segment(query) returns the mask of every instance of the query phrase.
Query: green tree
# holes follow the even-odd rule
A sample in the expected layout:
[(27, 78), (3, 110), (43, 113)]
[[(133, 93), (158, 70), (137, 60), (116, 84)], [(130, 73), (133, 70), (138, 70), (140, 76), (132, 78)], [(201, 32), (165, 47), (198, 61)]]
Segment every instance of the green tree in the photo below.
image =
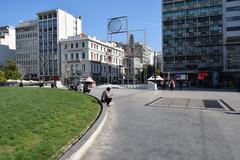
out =
[(5, 82), (6, 81), (5, 74), (3, 71), (0, 71), (0, 83), (3, 82)]
[(157, 67), (156, 70), (156, 75), (160, 75), (161, 73), (160, 68)]
[(6, 64), (3, 68), (3, 70), (5, 74), (5, 78), (8, 79), (20, 79), (21, 77), (21, 72), (17, 65), (15, 61), (11, 60), (8, 60)]

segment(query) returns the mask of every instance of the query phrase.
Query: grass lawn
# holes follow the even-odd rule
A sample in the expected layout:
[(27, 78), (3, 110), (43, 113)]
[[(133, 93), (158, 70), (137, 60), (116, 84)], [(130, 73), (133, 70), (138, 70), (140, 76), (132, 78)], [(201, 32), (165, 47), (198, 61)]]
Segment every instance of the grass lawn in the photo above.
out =
[(86, 128), (94, 122), (100, 110), (97, 100), (85, 94), (65, 90), (41, 88), (20, 88), (8, 87), (10, 88), (0, 87), (0, 160), (38, 160), (55, 159), (54, 155), (59, 154), (62, 147), (66, 145), (69, 141), (85, 131)]

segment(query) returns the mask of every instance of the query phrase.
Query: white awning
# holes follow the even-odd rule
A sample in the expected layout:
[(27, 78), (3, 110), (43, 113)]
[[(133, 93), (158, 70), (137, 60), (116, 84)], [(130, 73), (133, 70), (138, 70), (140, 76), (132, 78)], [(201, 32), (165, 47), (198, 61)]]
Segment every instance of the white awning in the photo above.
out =
[(152, 81), (156, 80), (160, 81), (165, 80), (160, 76), (158, 74), (158, 77), (157, 75), (155, 79), (155, 76), (151, 76), (148, 80), (148, 81)]
[(87, 78), (82, 78), (81, 77), (80, 82), (87, 82), (94, 83), (95, 82), (91, 77), (85, 77)]

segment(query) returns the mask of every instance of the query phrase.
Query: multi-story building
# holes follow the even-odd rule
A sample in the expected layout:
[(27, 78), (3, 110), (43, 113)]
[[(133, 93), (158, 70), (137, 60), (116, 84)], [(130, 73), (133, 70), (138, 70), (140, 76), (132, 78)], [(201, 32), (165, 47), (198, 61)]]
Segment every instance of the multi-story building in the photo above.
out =
[(156, 67), (160, 69), (161, 72), (163, 68), (162, 63), (163, 65), (162, 60), (162, 53), (163, 52), (159, 51), (156, 56), (155, 61), (155, 63)]
[(84, 77), (91, 77), (95, 80), (97, 84), (109, 82), (110, 83), (122, 83), (123, 76), (124, 72), (123, 64), (124, 54), (124, 50), (116, 46), (116, 43), (112, 42), (106, 42), (98, 40), (94, 37), (86, 36), (88, 35), (81, 34), (81, 35), (69, 37), (60, 41), (61, 61), (61, 80), (69, 79), (72, 81), (77, 81)]
[(1, 27), (0, 28), (0, 65), (4, 65), (8, 59), (12, 59), (15, 60), (16, 52), (15, 33), (15, 28), (11, 26), (3, 26)]
[(182, 73), (189, 74), (189, 78), (194, 81), (198, 79), (198, 73), (204, 72), (209, 75), (206, 79), (206, 85), (209, 86), (217, 85), (219, 78), (219, 73), (223, 71), (223, 7), (222, 0), (163, 0), (163, 52), (164, 72), (174, 74), (178, 73)]
[[(118, 43), (117, 45), (120, 47), (124, 48), (125, 52), (125, 58), (124, 63), (125, 71), (126, 75), (124, 76), (125, 78), (125, 83), (135, 83), (146, 82), (147, 79), (146, 74), (147, 73), (143, 73), (144, 69), (143, 68), (148, 66), (146, 65), (153, 65), (154, 63), (154, 51), (148, 46), (144, 44), (142, 44), (138, 42), (134, 43), (134, 41), (132, 44), (128, 43), (129, 44)], [(143, 74), (144, 74), (144, 76), (140, 75)]]
[(240, 29), (240, 0), (224, 0), (224, 38), (225, 46), (224, 50), (225, 54), (225, 61), (224, 70), (230, 74), (235, 73), (235, 74), (238, 73), (238, 77), (240, 77)]
[(40, 79), (47, 80), (56, 80), (60, 79), (61, 70), (60, 65), (61, 60), (60, 59), (60, 51), (58, 47), (59, 41), (60, 39), (64, 39), (70, 36), (73, 36), (78, 35), (82, 33), (82, 22), (81, 17), (77, 18), (66, 12), (60, 9), (56, 9), (54, 10), (50, 10), (37, 13), (38, 19), (38, 24), (39, 58), (39, 75)]
[(17, 65), (18, 63), (20, 67), (21, 65), (21, 70), (23, 74), (25, 79), (38, 79), (39, 66), (38, 61), (39, 57), (38, 56), (38, 30), (37, 26), (38, 24), (37, 20), (33, 20), (35, 21), (29, 21), (21, 22), (17, 28), (16, 26), (16, 55)]

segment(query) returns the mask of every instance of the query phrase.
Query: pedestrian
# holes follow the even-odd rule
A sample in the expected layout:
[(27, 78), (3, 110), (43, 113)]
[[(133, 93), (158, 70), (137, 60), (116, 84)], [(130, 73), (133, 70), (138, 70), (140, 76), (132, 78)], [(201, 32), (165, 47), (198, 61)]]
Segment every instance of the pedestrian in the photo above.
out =
[(175, 83), (173, 79), (171, 79), (169, 83), (169, 88), (172, 90), (174, 90), (175, 86)]
[(107, 87), (107, 89), (103, 91), (101, 98), (101, 100), (104, 104), (106, 101), (107, 106), (110, 106), (110, 104), (112, 101), (112, 95), (114, 95), (110, 92), (111, 88), (109, 87)]
[(183, 82), (181, 80), (179, 83), (179, 89), (182, 90)]

